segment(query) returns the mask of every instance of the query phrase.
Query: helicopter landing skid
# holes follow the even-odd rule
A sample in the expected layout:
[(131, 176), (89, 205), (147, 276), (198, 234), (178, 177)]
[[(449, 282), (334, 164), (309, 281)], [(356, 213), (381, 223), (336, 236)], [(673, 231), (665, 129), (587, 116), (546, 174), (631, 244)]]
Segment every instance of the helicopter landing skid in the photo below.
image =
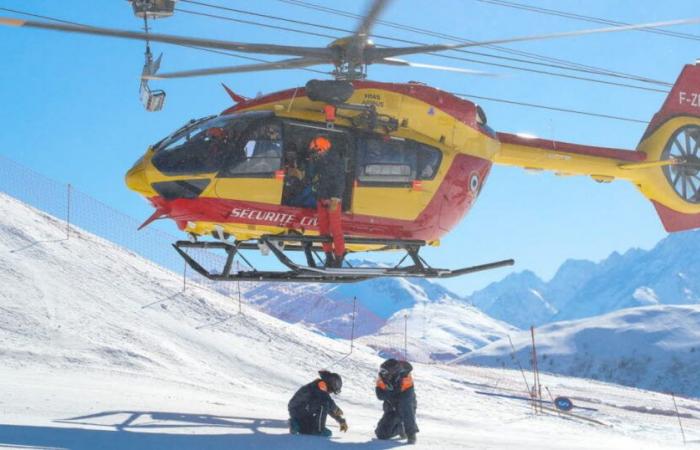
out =
[[(419, 254), (420, 248), (426, 245), (426, 241), (414, 240), (386, 239), (347, 237), (345, 241), (349, 244), (376, 246), (383, 250), (403, 250), (407, 252), (397, 265), (386, 267), (354, 267), (346, 260), (343, 267), (333, 268), (324, 266), (317, 253), (322, 242), (330, 242), (330, 238), (319, 236), (287, 235), (264, 235), (257, 240), (229, 242), (213, 241), (178, 241), (172, 245), (191, 268), (201, 275), (213, 281), (266, 281), (289, 282), (322, 282), (337, 283), (354, 282), (385, 277), (449, 278), (486, 270), (513, 265), (513, 259), (457, 269), (443, 269), (430, 267)], [(260, 250), (271, 252), (288, 270), (271, 271), (265, 270), (258, 270), (242, 255), (242, 250)], [(207, 269), (188, 253), (185, 249), (223, 250), (227, 255), (221, 272), (215, 273)], [(297, 263), (287, 256), (287, 251), (303, 251), (306, 257), (306, 265)], [(250, 268), (245, 270), (234, 269), (234, 260), (235, 256), (240, 256)], [(409, 257), (412, 264), (402, 265)]]

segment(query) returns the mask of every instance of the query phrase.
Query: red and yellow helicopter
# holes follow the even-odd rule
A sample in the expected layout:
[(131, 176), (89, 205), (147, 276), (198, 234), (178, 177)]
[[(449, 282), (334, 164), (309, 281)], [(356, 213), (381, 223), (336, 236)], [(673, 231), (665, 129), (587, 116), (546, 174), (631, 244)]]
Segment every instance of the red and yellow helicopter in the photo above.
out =
[[(161, 79), (294, 68), (332, 63), (336, 80), (312, 80), (307, 85), (251, 99), (244, 98), (225, 88), (236, 104), (220, 114), (192, 121), (149, 148), (125, 176), (128, 187), (148, 199), (157, 211), (143, 224), (169, 217), (192, 238), (173, 245), (191, 267), (213, 280), (346, 282), (386, 276), (444, 278), (514, 264), (511, 260), (453, 270), (432, 268), (418, 253), (422, 246), (435, 244), (460, 221), (477, 199), (494, 163), (572, 175), (586, 175), (601, 183), (621, 179), (630, 181), (654, 204), (666, 229), (671, 232), (700, 227), (700, 64), (685, 66), (659, 112), (653, 117), (636, 150), (596, 147), (496, 132), (489, 127), (485, 113), (478, 105), (422, 83), (386, 83), (365, 80), (368, 64), (417, 66), (396, 56), (491, 44), (656, 27), (700, 21), (693, 19), (450, 45), (433, 45), (395, 48), (375, 46), (368, 38), (370, 30), (388, 1), (375, 0), (354, 34), (322, 48), (242, 43), (3, 18), (0, 24), (58, 30), (246, 52), (295, 56), (278, 62), (178, 72), (149, 77)], [(326, 267), (316, 253), (327, 237), (319, 236), (313, 194), (303, 173), (308, 163), (308, 143), (317, 136), (324, 136), (343, 153), (345, 172), (342, 223), (349, 251), (404, 250), (407, 255), (394, 267)], [(271, 252), (286, 266), (284, 270), (236, 270), (233, 258), (253, 248)], [(187, 253), (192, 248), (224, 250), (227, 256), (223, 269), (212, 273)], [(305, 264), (290, 258), (289, 250), (304, 252)], [(427, 66), (433, 68), (473, 72), (465, 69)]]

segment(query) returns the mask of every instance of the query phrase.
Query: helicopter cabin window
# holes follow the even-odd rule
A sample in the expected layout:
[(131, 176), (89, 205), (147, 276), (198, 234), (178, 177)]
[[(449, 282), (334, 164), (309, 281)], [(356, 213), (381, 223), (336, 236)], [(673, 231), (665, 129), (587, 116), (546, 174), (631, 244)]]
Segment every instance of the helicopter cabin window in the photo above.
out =
[(226, 157), (233, 149), (239, 130), (238, 122), (228, 115), (208, 120), (194, 122), (160, 143), (152, 160), (155, 167), (164, 174), (171, 175), (213, 173), (219, 171)]
[(261, 124), (257, 124), (244, 138), (224, 171), (221, 175), (225, 177), (268, 177), (273, 176), (275, 172), (281, 168), (282, 153), (283, 145), (281, 124), (276, 121), (267, 121)]
[(396, 138), (383, 137), (366, 137), (358, 140), (357, 179), (360, 185), (369, 186), (408, 186), (414, 180), (430, 180), (435, 177), (441, 160), (441, 152), (434, 148), (414, 141)]

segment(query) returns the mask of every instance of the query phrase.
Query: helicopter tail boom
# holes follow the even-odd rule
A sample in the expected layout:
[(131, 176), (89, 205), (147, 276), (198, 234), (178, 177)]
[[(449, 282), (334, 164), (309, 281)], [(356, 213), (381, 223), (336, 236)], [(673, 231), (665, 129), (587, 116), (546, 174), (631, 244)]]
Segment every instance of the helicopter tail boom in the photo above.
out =
[(618, 179), (625, 179), (633, 183), (654, 205), (666, 230), (670, 232), (700, 228), (700, 64), (685, 66), (660, 110), (653, 117), (636, 150), (628, 150), (580, 145), (505, 133), (496, 134), (502, 146), (493, 161), (498, 164), (512, 165), (535, 170), (550, 170), (562, 175), (587, 175), (600, 182), (608, 182)]

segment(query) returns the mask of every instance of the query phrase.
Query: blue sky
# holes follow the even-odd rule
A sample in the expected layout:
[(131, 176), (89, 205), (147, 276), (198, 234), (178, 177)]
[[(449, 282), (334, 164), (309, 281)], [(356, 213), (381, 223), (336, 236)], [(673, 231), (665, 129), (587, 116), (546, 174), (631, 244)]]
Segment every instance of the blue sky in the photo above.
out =
[[(152, 212), (144, 200), (124, 187), (123, 174), (148, 146), (192, 118), (220, 112), (231, 103), (219, 84), (223, 81), (242, 95), (251, 96), (303, 84), (315, 74), (297, 70), (155, 82), (152, 87), (165, 89), (169, 95), (163, 112), (146, 114), (137, 98), (144, 46), (141, 42), (4, 27), (0, 29), (0, 52), (3, 56), (0, 77), (0, 118), (4, 131), (0, 135), (0, 153), (60, 181), (66, 182), (139, 219)], [(532, 270), (547, 280), (567, 257), (598, 260), (613, 252), (636, 247), (649, 248), (666, 235), (652, 206), (632, 186), (622, 181), (603, 186), (583, 177), (563, 178), (544, 173), (533, 175), (516, 168), (495, 167), (473, 211), (444, 239), (441, 247), (426, 253), (434, 265), (456, 267), (512, 257), (518, 262), (513, 270)], [(401, 82), (419, 80), (450, 91), (576, 109), (648, 120), (663, 102), (664, 94), (564, 79), (418, 54), (406, 60), (487, 70), (503, 75), (494, 79), (416, 69), (370, 67), (371, 79)], [(696, 41), (640, 32), (626, 32), (539, 42), (511, 44), (511, 48), (673, 82), (683, 65), (700, 57)], [(597, 25), (493, 5), (475, 0), (394, 0), (382, 16), (386, 20), (475, 40), (591, 28)], [(526, 132), (565, 141), (634, 149), (646, 125), (481, 101), (492, 127), (499, 131)], [(178, 11), (174, 17), (153, 23), (156, 32), (248, 42), (295, 43), (302, 45), (326, 45), (324, 38), (195, 16)], [(569, 1), (540, 0), (528, 4), (633, 23), (693, 17), (699, 14), (696, 1), (607, 0)], [(0, 6), (87, 24), (137, 30), (141, 25), (125, 0), (80, 1), (76, 0), (0, 0)], [(350, 29), (356, 25), (353, 19), (306, 9), (276, 0), (207, 0), (214, 4)], [(238, 64), (245, 60), (155, 43), (154, 52), (164, 52), (162, 71), (168, 71)], [(462, 295), (503, 277), (509, 270), (503, 269), (448, 281), (446, 285)], [(268, 21), (181, 2), (179, 8), (338, 35), (330, 31)], [(441, 40), (380, 25), (374, 29), (377, 34), (434, 43)], [(364, 12), (365, 1), (312, 1), (355, 13)], [(673, 27), (674, 31), (700, 35), (700, 25)], [(395, 42), (376, 39), (377, 43), (396, 46)], [(0, 10), (0, 16), (18, 16)]]

